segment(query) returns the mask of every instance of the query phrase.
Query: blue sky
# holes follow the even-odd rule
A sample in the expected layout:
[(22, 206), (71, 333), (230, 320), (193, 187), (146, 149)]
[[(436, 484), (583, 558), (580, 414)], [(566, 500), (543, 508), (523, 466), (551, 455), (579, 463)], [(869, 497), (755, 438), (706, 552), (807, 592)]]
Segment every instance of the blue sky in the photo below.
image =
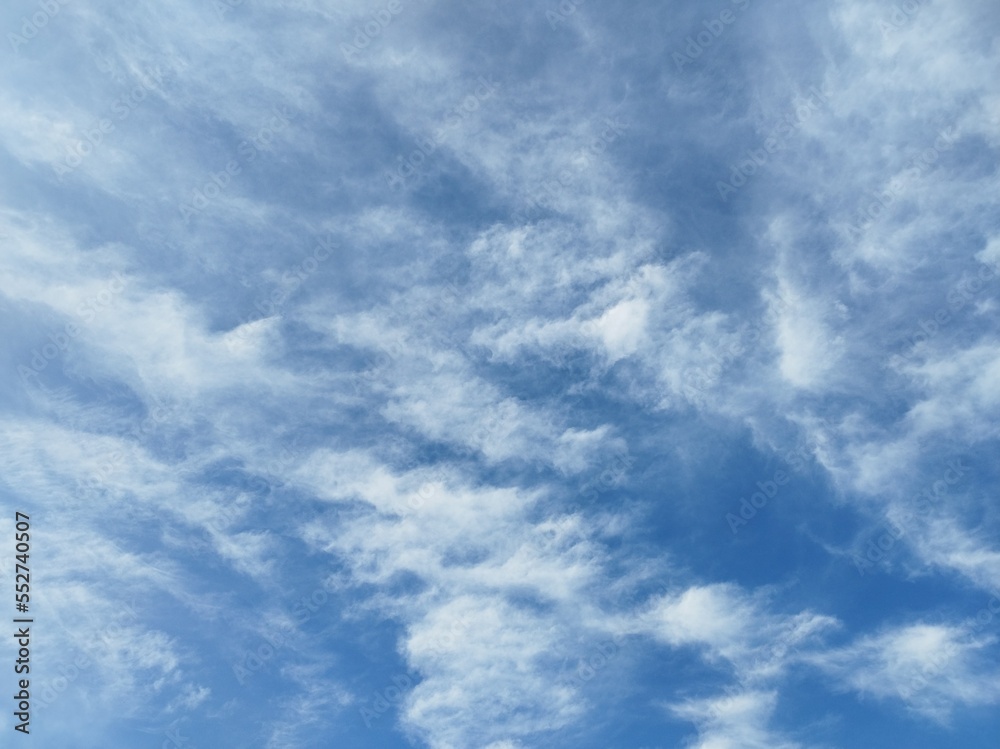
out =
[[(0, 532), (12, 540), (15, 509), (32, 521), (32, 734), (7, 739), (26, 747), (559, 749), (704, 749), (995, 748), (1000, 725), (1000, 516), (997, 500), (1000, 429), (999, 7), (983, 0), (627, 2), (240, 1), (132, 6), (85, 0), (17, 1), (0, 11), (5, 40), (0, 117), (0, 306), (2, 319)], [(12, 579), (13, 540), (0, 567)], [(1, 729), (13, 735), (12, 701)]]

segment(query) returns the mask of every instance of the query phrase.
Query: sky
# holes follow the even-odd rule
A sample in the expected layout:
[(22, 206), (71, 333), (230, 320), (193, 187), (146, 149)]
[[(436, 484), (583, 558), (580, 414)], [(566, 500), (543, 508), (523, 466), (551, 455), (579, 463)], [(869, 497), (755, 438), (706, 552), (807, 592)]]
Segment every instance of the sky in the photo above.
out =
[(16, 637), (1, 645), (4, 745), (32, 748), (467, 749), (995, 749), (1000, 731), (1000, 211), (1000, 6), (988, 0), (685, 1), (220, 0), (129, 5), (98, 0), (16, 0), (0, 9), (0, 326), (0, 573), (12, 595), (17, 511), (30, 517), (30, 733), (16, 732)]

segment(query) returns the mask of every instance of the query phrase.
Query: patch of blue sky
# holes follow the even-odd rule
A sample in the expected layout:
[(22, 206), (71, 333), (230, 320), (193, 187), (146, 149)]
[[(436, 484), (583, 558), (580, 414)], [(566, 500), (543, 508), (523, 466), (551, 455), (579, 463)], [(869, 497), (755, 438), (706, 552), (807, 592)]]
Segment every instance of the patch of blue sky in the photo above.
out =
[(45, 0), (6, 6), (0, 197), (3, 388), (0, 392), (3, 536), (15, 508), (32, 514), (39, 571), (36, 706), (26, 746), (426, 747), (434, 749), (900, 746), (992, 748), (998, 728), (1000, 567), (996, 517), (1000, 236), (996, 217), (997, 9), (969, 0), (884, 4), (841, 0), (820, 10), (791, 2), (468, 4), (449, 2), (226, 2), (122, 9), (103, 2)]

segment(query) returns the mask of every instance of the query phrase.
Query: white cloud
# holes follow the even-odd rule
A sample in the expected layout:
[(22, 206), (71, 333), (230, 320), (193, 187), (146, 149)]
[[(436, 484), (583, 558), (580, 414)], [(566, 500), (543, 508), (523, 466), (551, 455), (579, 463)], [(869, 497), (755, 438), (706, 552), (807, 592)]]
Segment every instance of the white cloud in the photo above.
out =
[(768, 725), (776, 704), (776, 695), (772, 692), (749, 691), (728, 696), (683, 702), (670, 706), (671, 712), (679, 718), (693, 722), (699, 727), (699, 737), (689, 745), (694, 749), (795, 749), (803, 745), (788, 740), (770, 729)]
[[(878, 26), (885, 8), (848, 2), (792, 13), (787, 43), (771, 44), (768, 17), (744, 20), (723, 102), (705, 67), (631, 80), (649, 28), (658, 50), (667, 31), (638, 9), (627, 45), (597, 7), (581, 7), (568, 27), (524, 48), (513, 35), (548, 26), (543, 9), (530, 18), (506, 7), (474, 13), (477, 32), (466, 34), (464, 8), (407, 3), (357, 56), (340, 49), (375, 12), (369, 3), (277, 2), (189, 5), (124, 12), (112, 5), (70, 5), (1, 78), (11, 94), (0, 127), (15, 169), (8, 204), (29, 200), (47, 214), (5, 209), (0, 219), (8, 375), (84, 306), (99, 301), (78, 337), (41, 372), (44, 389), (9, 377), (0, 437), (10, 497), (46, 511), (53, 577), (45, 606), (68, 629), (50, 647), (76, 653), (120, 602), (100, 598), (101, 591), (154, 594), (212, 622), (238, 598), (230, 585), (275, 591), (333, 557), (347, 612), (325, 610), (321, 629), (362, 612), (400, 624), (399, 652), (422, 676), (400, 713), (405, 729), (436, 747), (517, 749), (586, 715), (578, 686), (553, 681), (561, 658), (609, 635), (697, 652), (740, 684), (738, 694), (677, 702), (677, 684), (663, 680), (674, 715), (697, 725), (700, 749), (796, 745), (770, 726), (789, 670), (808, 658), (861, 693), (896, 698), (935, 718), (996, 688), (974, 663), (988, 644), (918, 624), (827, 652), (821, 643), (834, 618), (773, 605), (780, 595), (672, 577), (670, 591), (636, 610), (597, 602), (667, 564), (628, 544), (603, 542), (645, 526), (642, 511), (613, 511), (658, 489), (655, 465), (632, 485), (617, 485), (601, 515), (562, 513), (557, 502), (628, 442), (638, 419), (670, 426), (664, 452), (708, 460), (686, 441), (690, 425), (749, 433), (754, 446), (807, 445), (836, 483), (836, 497), (869, 513), (901, 513), (931, 454), (987, 448), (995, 438), (1000, 360), (992, 333), (993, 291), (983, 292), (950, 330), (892, 360), (897, 335), (949, 290), (951, 267), (977, 251), (982, 262), (998, 263), (990, 153), (1000, 143), (991, 32), (996, 12), (973, 0), (926, 4), (889, 35)], [(96, 703), (200, 712), (225, 692), (191, 678), (188, 667), (212, 668), (169, 617), (130, 623), (114, 639), (118, 654), (87, 677)], [(1000, 580), (989, 500), (966, 488), (905, 535), (922, 567), (957, 569), (983, 587)], [(697, 198), (700, 166), (738, 159), (747, 133), (766, 129), (816, 82), (828, 99), (725, 209)], [(296, 655), (278, 669), (294, 726), (269, 726), (271, 747), (295, 746), (351, 701), (329, 660), (290, 636)], [(58, 188), (50, 168), (142, 75), (159, 68), (164, 79)], [(287, 107), (292, 120), (191, 223), (178, 217), (178, 203), (211, 180), (270, 117), (272, 105)], [(383, 173), (435, 131), (490, 71), (504, 73), (495, 93), (451, 127), (425, 160), (423, 180), (384, 190)], [(295, 241), (322, 228), (335, 229), (345, 248), (313, 287), (290, 285), (281, 271)], [(290, 617), (280, 605), (257, 601), (228, 642)], [(300, 293), (264, 319), (246, 322), (253, 295), (275, 291)], [(876, 193), (892, 187), (895, 198), (864, 231), (847, 230)], [(910, 162), (948, 126), (956, 136), (915, 173)], [(906, 686), (928, 664), (948, 675), (939, 685)], [(147, 431), (119, 430), (163, 404), (165, 414)], [(477, 30), (495, 23), (501, 32), (502, 61)], [(775, 75), (743, 77), (739, 60)], [(295, 532), (318, 554), (299, 559)], [(96, 473), (102, 478), (83, 495), (75, 483)], [(682, 538), (668, 555), (685, 558)]]
[(769, 612), (766, 593), (749, 594), (732, 584), (696, 585), (654, 601), (652, 606), (640, 615), (633, 626), (673, 646), (696, 646), (702, 648), (707, 659), (714, 662), (724, 661), (730, 664), (741, 682), (769, 679), (779, 674), (803, 652), (807, 652), (818, 645), (818, 638), (839, 625), (834, 618), (806, 611), (793, 616), (783, 616)]
[(912, 624), (889, 629), (877, 635), (864, 637), (842, 649), (814, 656), (812, 662), (847, 687), (878, 698), (899, 700), (912, 710), (936, 721), (946, 721), (957, 706), (992, 705), (1000, 701), (1000, 674), (983, 658), (995, 640), (973, 635), (967, 628), (944, 625)]

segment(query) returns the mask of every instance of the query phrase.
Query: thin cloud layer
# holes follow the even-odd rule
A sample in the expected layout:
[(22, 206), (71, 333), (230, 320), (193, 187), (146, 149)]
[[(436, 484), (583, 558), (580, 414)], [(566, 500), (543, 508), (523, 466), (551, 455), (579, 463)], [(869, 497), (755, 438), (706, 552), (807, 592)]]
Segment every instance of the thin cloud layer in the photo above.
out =
[(12, 538), (14, 510), (32, 516), (33, 613), (38, 623), (30, 745), (475, 748), (586, 747), (841, 747), (886, 744), (992, 749), (1000, 687), (996, 640), (1000, 614), (997, 488), (1000, 233), (995, 218), (1000, 109), (995, 7), (969, 0), (799, 6), (789, 2), (494, 4), (230, 1), (132, 8), (75, 0), (4, 8), (0, 277), (3, 328), (0, 433), (4, 537)]

